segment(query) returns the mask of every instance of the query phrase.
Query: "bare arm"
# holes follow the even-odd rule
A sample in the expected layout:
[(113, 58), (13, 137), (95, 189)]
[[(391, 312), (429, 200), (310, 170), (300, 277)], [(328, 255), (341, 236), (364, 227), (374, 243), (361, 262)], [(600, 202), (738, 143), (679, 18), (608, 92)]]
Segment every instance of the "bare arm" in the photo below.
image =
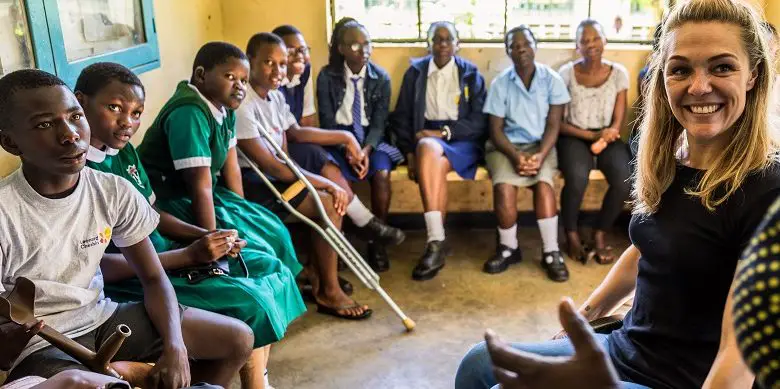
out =
[(208, 167), (195, 167), (182, 170), (182, 174), (184, 179), (192, 201), (192, 210), (198, 226), (210, 231), (216, 229), (216, 221), (213, 197), (212, 180), (210, 171)]
[(733, 284), (732, 289), (729, 293), (726, 303), (723, 316), (720, 345), (718, 353), (703, 386), (703, 389), (735, 389), (750, 388), (754, 380), (754, 376), (744, 362), (737, 344), (734, 328), (732, 313), (732, 298)]
[(330, 130), (304, 126), (292, 125), (286, 132), (289, 141), (299, 143), (312, 143), (325, 146), (347, 145), (354, 137), (352, 134), (346, 131), (338, 130)]
[[(282, 182), (291, 183), (297, 181), (298, 179), (285, 163), (280, 159), (266, 146), (259, 137), (250, 139), (239, 139), (238, 146), (245, 155), (256, 164), (261, 171), (274, 177)], [(302, 170), (305, 175), (317, 189), (324, 189), (330, 186), (331, 182), (325, 178), (313, 173)], [(286, 149), (286, 142), (282, 146)]]
[(493, 115), (489, 115), (489, 134), (492, 142), (496, 149), (506, 155), (511, 160), (515, 162), (517, 161), (517, 150), (507, 137), (504, 131), (504, 127), (505, 119), (502, 117), (498, 117)]
[[(136, 275), (135, 271), (122, 254), (114, 253), (105, 253), (102, 258), (100, 266), (105, 283), (113, 283), (125, 280), (133, 277)], [(193, 264), (188, 254), (188, 249), (184, 248), (165, 252), (157, 254), (164, 270), (173, 270), (189, 266)]]
[(200, 238), (209, 232), (205, 229), (185, 222), (170, 214), (155, 207), (154, 208), (160, 215), (160, 221), (158, 227), (158, 231), (163, 235), (181, 241), (193, 241)]
[(545, 129), (541, 143), (540, 152), (546, 157), (557, 141), (560, 130), (560, 126), (563, 115), (563, 105), (551, 105), (547, 117)]
[(624, 120), (627, 107), (627, 90), (623, 90), (617, 94), (610, 127), (618, 130), (619, 131), (622, 126)]
[(599, 136), (599, 132), (582, 129), (572, 124), (567, 121), (563, 121), (560, 126), (560, 131), (561, 135), (564, 135), (574, 137), (588, 141), (596, 141)]
[(221, 170), (222, 176), (228, 189), (229, 189), (243, 198), (244, 194), (241, 174), (235, 147), (231, 147), (228, 151), (226, 160)]
[(638, 273), (638, 267), (640, 252), (635, 246), (630, 245), (623, 253), (602, 282), (591, 294), (579, 309), (579, 312), (589, 320), (594, 320), (606, 316), (610, 314), (625, 301), (632, 296), (636, 286), (636, 280)]

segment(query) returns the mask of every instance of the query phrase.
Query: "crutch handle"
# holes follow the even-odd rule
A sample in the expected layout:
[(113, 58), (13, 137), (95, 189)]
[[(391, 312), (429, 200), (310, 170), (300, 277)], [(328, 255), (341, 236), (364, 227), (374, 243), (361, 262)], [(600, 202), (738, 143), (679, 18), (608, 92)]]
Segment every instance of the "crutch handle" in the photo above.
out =
[(282, 199), (286, 202), (290, 201), (303, 191), (306, 187), (305, 182), (298, 180), (289, 186), (282, 194)]
[(416, 326), (416, 324), (412, 319), (407, 317), (403, 320), (403, 324), (408, 332), (410, 332), (414, 330)]

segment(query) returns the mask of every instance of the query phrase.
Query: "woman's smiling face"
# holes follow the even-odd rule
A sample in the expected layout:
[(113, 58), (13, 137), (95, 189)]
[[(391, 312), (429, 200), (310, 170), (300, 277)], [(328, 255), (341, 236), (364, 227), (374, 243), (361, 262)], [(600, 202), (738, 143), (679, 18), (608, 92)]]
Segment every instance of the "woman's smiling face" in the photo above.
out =
[(728, 131), (741, 116), (745, 109), (747, 92), (753, 88), (757, 75), (751, 68), (747, 51), (743, 45), (739, 26), (717, 22), (705, 23), (687, 23), (669, 32), (664, 69), (664, 80), (668, 101), (675, 117), (688, 132), (690, 136), (704, 141), (716, 138)]

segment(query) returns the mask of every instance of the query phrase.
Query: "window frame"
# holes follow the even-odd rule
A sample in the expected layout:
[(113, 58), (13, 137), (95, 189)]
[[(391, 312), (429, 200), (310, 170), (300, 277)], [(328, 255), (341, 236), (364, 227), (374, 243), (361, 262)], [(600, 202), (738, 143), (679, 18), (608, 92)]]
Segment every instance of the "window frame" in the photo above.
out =
[[(421, 0), (416, 0), (417, 6), (417, 26), (419, 38), (401, 38), (397, 39), (391, 38), (380, 38), (372, 39), (372, 42), (383, 44), (404, 44), (427, 43), (425, 38), (422, 37), (425, 31), (422, 24), (422, 9)], [(328, 34), (328, 40), (330, 40), (332, 33), (332, 27), (337, 23), (336, 14), (336, 2), (339, 0), (326, 0), (328, 3), (329, 19), (330, 23)], [(609, 39), (610, 43), (633, 45), (652, 45), (653, 39), (638, 40), (622, 39)], [(459, 39), (459, 43), (476, 44), (504, 43), (503, 39), (484, 39), (465, 38)], [(536, 40), (539, 43), (575, 43), (575, 39), (553, 38), (541, 38)], [(504, 0), (504, 36), (508, 30), (508, 1)], [(588, 0), (588, 10), (589, 18), (591, 13), (594, 0)], [(676, 0), (667, 0), (667, 6), (671, 8)]]
[(146, 42), (132, 47), (72, 61), (68, 61), (62, 28), (59, 16), (57, 0), (24, 0), (30, 38), (36, 68), (55, 74), (73, 88), (80, 73), (86, 66), (98, 62), (113, 62), (121, 64), (138, 74), (161, 67), (158, 41), (155, 23), (153, 0), (140, 0)]

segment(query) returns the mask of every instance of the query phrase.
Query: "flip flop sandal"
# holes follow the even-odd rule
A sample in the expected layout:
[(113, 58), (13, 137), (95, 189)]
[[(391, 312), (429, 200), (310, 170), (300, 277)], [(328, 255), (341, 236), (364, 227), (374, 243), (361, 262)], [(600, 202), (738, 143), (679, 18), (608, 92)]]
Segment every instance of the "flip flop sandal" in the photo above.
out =
[(579, 252), (575, 253), (575, 255), (570, 255), (570, 257), (580, 262), (584, 265), (586, 265), (588, 261), (594, 257), (594, 251), (584, 242), (582, 242)]
[(343, 319), (350, 320), (363, 320), (369, 318), (372, 314), (372, 309), (367, 309), (361, 314), (356, 316), (340, 314), (338, 311), (353, 308), (359, 307), (360, 305), (356, 303), (335, 308), (328, 307), (317, 302), (317, 312), (328, 315)]
[(601, 249), (597, 248), (595, 249), (593, 258), (594, 258), (596, 262), (602, 265), (607, 265), (612, 263), (616, 260), (613, 250), (612, 246), (607, 246)]

